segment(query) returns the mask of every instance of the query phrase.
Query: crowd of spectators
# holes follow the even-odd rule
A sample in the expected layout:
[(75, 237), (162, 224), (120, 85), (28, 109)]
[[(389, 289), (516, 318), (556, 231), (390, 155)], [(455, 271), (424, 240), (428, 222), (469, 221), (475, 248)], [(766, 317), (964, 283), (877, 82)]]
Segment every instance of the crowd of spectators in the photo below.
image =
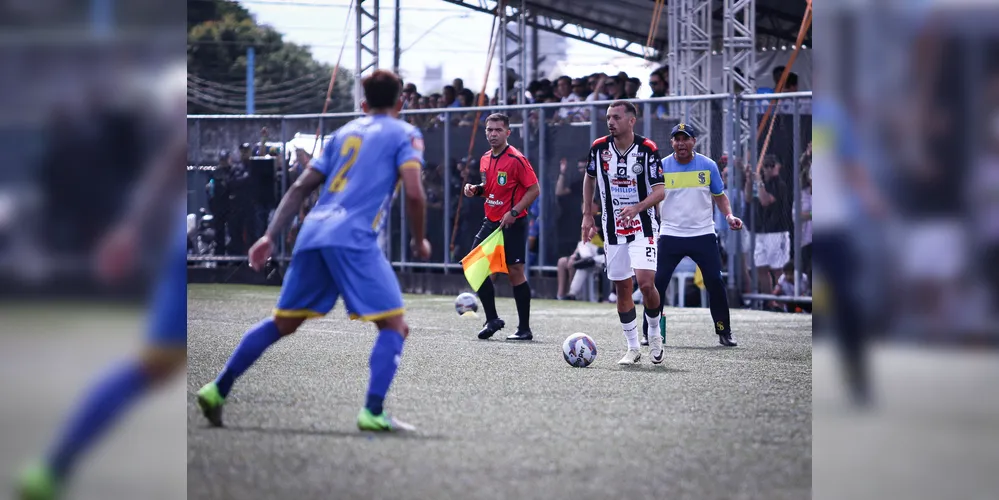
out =
[[(669, 96), (669, 68), (664, 66), (651, 72), (646, 82), (623, 71), (613, 75), (600, 72), (577, 78), (563, 75), (553, 81), (547, 78), (529, 82), (524, 93), (525, 104), (552, 103), (562, 103), (568, 106), (545, 109), (545, 121), (554, 125), (590, 121), (591, 107), (568, 104), (624, 99), (636, 99), (643, 85), (648, 85), (651, 91), (650, 98)], [(476, 112), (464, 112), (460, 109), (481, 106), (498, 106), (500, 98), (498, 88), (491, 97), (465, 87), (463, 79), (457, 78), (437, 92), (421, 93), (416, 84), (410, 82), (405, 84), (403, 92), (404, 110), (414, 111), (450, 108), (457, 108), (450, 115), (451, 124), (455, 126), (471, 126), (475, 120)], [(405, 119), (410, 123), (422, 128), (432, 128), (442, 126), (447, 117), (442, 113), (406, 114)], [(515, 76), (507, 79), (507, 105), (518, 104), (518, 87)], [(785, 66), (778, 66), (772, 69), (773, 86), (760, 87), (756, 92), (765, 93), (774, 92)], [(798, 75), (791, 71), (781, 92), (798, 92)], [(657, 104), (652, 112), (658, 120), (669, 118), (669, 107), (665, 104)], [(523, 122), (522, 113), (509, 113), (512, 124)], [(533, 122), (538, 119), (537, 113), (532, 111), (529, 119)], [(484, 120), (491, 112), (481, 112), (480, 121)], [(790, 103), (781, 103), (785, 108)]]
[[(635, 99), (643, 84), (642, 80), (622, 71), (615, 75), (596, 73), (580, 78), (561, 76), (553, 81), (546, 78), (529, 82), (524, 95), (524, 102), (528, 104), (545, 103), (580, 103), (620, 99)], [(449, 116), (453, 126), (471, 126), (475, 119), (475, 112), (463, 112), (459, 109), (477, 106), (498, 106), (500, 97), (498, 89), (491, 97), (465, 88), (462, 78), (457, 78), (439, 92), (422, 94), (413, 82), (406, 83), (403, 90), (404, 110), (458, 108)], [(546, 110), (545, 118), (548, 123), (556, 124), (590, 121), (590, 108), (585, 106), (566, 106)], [(652, 89), (651, 97), (663, 97), (668, 95), (668, 70), (664, 67), (651, 72), (647, 83)], [(422, 128), (441, 127), (446, 119), (444, 113), (434, 114), (410, 114), (405, 117), (407, 121)], [(508, 82), (507, 105), (514, 105), (518, 103), (516, 79), (510, 78)], [(510, 113), (511, 122), (518, 123), (524, 120), (520, 113)], [(665, 108), (660, 106), (656, 111), (658, 117), (665, 118)], [(537, 114), (532, 112), (530, 120), (537, 120)], [(485, 112), (480, 115), (481, 121), (490, 113)]]

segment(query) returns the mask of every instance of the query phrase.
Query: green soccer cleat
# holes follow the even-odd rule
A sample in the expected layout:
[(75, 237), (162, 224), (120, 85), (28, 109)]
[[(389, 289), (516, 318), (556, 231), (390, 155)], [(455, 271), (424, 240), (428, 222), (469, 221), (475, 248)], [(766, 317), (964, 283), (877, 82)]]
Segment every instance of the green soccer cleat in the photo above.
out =
[(30, 467), (24, 471), (18, 479), (16, 489), (15, 500), (55, 500), (59, 498), (60, 492), (60, 481), (49, 467), (39, 464)]
[(221, 395), (217, 386), (213, 381), (202, 387), (197, 394), (197, 403), (205, 418), (215, 427), (223, 427), (222, 416), (222, 411), (225, 399)]
[(368, 408), (363, 408), (358, 415), (358, 429), (362, 431), (391, 432), (407, 432), (416, 431), (415, 427), (409, 424), (387, 416), (385, 413), (378, 415), (374, 415)]

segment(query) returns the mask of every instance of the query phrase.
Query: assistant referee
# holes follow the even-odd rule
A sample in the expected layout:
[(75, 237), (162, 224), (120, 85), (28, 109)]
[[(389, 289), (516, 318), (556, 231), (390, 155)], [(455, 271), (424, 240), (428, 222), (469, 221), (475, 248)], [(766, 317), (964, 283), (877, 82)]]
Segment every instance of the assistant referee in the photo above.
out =
[[(507, 336), (507, 340), (533, 340), (533, 335), (529, 325), (531, 290), (524, 271), (526, 259), (526, 245), (528, 233), (527, 212), (541, 190), (533, 168), (523, 154), (507, 142), (511, 132), (508, 117), (500, 112), (487, 116), (485, 131), (491, 149), (482, 156), (480, 165), (483, 181), (480, 185), (465, 184), (464, 193), (466, 197), (480, 196), (485, 197), (485, 219), (472, 245), (473, 249), (498, 228), (502, 226), (506, 260), (520, 323), (515, 334)], [(478, 335), (478, 339), (488, 339), (506, 325), (498, 316), (495, 306), (495, 290), (491, 279), (486, 279), (477, 293), (486, 314), (486, 323)]]

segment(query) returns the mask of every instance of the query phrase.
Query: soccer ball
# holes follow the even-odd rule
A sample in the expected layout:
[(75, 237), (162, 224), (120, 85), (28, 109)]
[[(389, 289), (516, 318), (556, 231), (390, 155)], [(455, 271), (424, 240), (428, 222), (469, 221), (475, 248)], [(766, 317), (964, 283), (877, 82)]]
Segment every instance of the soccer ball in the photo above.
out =
[(476, 312), (478, 309), (478, 305), (476, 297), (472, 294), (467, 292), (459, 295), (455, 300), (455, 309), (458, 315), (463, 315), (468, 312)]
[(595, 360), (597, 353), (595, 343), (592, 338), (583, 333), (574, 333), (567, 338), (563, 344), (563, 354), (566, 362), (575, 367), (587, 367)]

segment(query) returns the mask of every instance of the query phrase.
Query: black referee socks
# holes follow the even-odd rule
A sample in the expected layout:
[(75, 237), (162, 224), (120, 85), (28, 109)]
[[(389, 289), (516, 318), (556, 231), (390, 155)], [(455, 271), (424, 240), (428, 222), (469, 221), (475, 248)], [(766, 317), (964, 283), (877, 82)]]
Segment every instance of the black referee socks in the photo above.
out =
[(513, 293), (515, 300), (519, 318), (519, 323), (518, 330), (529, 330), (530, 307), (531, 295), (531, 289), (528, 281), (513, 287)]

